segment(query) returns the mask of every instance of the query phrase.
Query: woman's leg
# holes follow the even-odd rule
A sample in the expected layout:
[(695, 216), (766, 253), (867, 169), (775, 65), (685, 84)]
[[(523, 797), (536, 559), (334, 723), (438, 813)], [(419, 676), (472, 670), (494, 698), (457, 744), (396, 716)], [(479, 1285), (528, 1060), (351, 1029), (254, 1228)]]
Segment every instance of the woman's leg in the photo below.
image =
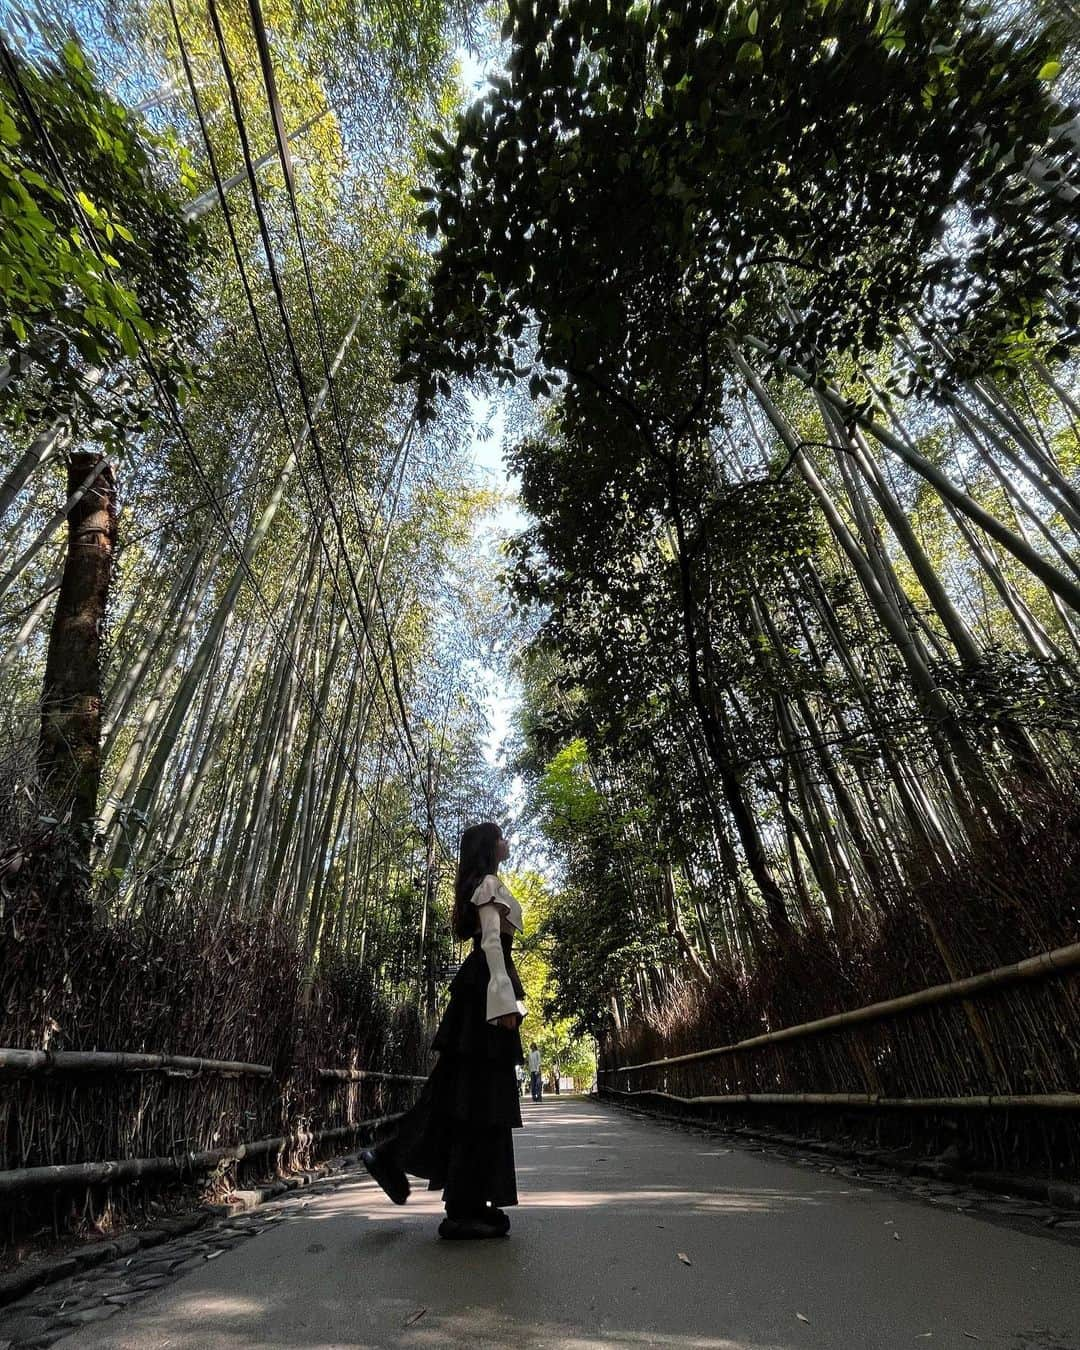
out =
[(448, 1216), (459, 1221), (466, 1221), (482, 1214), (490, 1197), (489, 1174), (491, 1159), (487, 1128), (454, 1121), (451, 1127), (453, 1136), (449, 1153), (449, 1164), (443, 1192), (444, 1202)]
[(394, 1203), (403, 1204), (411, 1191), (406, 1172), (426, 1178), (437, 1163), (433, 1155), (437, 1150), (437, 1142), (442, 1132), (438, 1122), (433, 1120), (433, 1109), (440, 1071), (444, 1071), (440, 1060), (427, 1079), (416, 1102), (396, 1121), (393, 1133), (384, 1137), (374, 1147), (361, 1151), (361, 1159), (370, 1174)]
[(452, 1128), (450, 1159), (443, 1194), (447, 1218), (438, 1230), (443, 1238), (487, 1238), (507, 1235), (510, 1227), (509, 1217), (497, 1206), (517, 1203), (516, 1187), (513, 1172), (512, 1139), (508, 1128), (478, 1126), (456, 1121)]

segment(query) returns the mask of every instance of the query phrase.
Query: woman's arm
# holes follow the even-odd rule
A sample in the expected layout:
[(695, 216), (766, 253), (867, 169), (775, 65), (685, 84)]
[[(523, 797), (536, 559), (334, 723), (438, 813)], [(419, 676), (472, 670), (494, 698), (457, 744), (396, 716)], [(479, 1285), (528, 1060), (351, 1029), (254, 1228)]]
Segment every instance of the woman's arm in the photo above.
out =
[(489, 1023), (497, 1022), (501, 1017), (520, 1014), (521, 1010), (505, 965), (500, 937), (500, 915), (496, 905), (490, 902), (478, 906), (481, 926), (481, 946), (487, 961), (489, 972), (486, 1007), (486, 1017)]

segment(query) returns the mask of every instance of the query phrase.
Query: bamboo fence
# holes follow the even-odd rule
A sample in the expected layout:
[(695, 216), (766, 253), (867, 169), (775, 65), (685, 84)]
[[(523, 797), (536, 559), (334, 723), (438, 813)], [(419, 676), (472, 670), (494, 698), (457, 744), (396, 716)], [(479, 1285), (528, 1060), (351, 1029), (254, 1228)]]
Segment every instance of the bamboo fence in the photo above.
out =
[[(693, 1045), (716, 1022), (671, 1019), (666, 1030), (650, 1039), (632, 1027), (623, 1038), (628, 1063), (618, 1063), (619, 1041), (613, 1038), (601, 1050), (598, 1089), (614, 1101), (669, 1103), (683, 1113), (734, 1123), (766, 1113), (777, 1128), (806, 1137), (837, 1138), (925, 1157), (950, 1149), (975, 1169), (1080, 1179), (1080, 943), (1073, 942), (963, 978), (720, 1044)], [(655, 1054), (667, 1042), (676, 1053)]]
[(603, 1074), (627, 1074), (699, 1063), (892, 1018), (933, 1006), (965, 1000), (1021, 982), (1062, 976), (1080, 968), (1080, 943), (1074, 943), (970, 977), (929, 987), (912, 993), (726, 1044), (684, 1054), (646, 1061), (635, 1064), (603, 1067), (599, 1072)]
[(270, 1077), (274, 1071), (270, 1065), (175, 1055), (120, 1052), (26, 1050), (0, 1047), (0, 1075), (95, 1073), (99, 1074), (159, 1071), (172, 1074), (189, 1075), (212, 1073), (228, 1076)]
[(625, 1090), (607, 1089), (626, 1097), (654, 1097), (688, 1105), (709, 1105), (730, 1106), (749, 1105), (928, 1110), (1001, 1109), (1048, 1110), (1080, 1110), (1080, 1093), (938, 1097), (887, 1097), (880, 1094), (838, 1093), (738, 1093), (711, 1095), (684, 1096), (658, 1089)]
[(14, 1196), (35, 1190), (110, 1185), (162, 1179), (179, 1180), (212, 1171), (224, 1164), (253, 1160), (271, 1154), (283, 1154), (292, 1149), (313, 1149), (323, 1144), (365, 1131), (369, 1132), (400, 1119), (400, 1112), (331, 1128), (247, 1142), (225, 1147), (172, 1157), (121, 1159), (92, 1163), (41, 1166), (0, 1172), (0, 1196)]
[[(36, 1166), (0, 1170), (0, 1196), (13, 1197), (37, 1191), (122, 1185), (152, 1181), (180, 1181), (213, 1171), (223, 1165), (248, 1162), (297, 1151), (309, 1155), (322, 1146), (355, 1134), (374, 1131), (400, 1119), (401, 1111), (350, 1120), (343, 1124), (167, 1156), (125, 1158)], [(115, 1052), (50, 1052), (0, 1048), (0, 1075), (96, 1074), (114, 1078), (157, 1071), (191, 1077), (206, 1073), (267, 1078), (274, 1072), (269, 1065), (162, 1054)], [(331, 1086), (365, 1081), (414, 1085), (425, 1082), (424, 1076), (352, 1068), (319, 1068), (316, 1076), (320, 1083)], [(354, 1090), (345, 1108), (352, 1113), (358, 1103)]]

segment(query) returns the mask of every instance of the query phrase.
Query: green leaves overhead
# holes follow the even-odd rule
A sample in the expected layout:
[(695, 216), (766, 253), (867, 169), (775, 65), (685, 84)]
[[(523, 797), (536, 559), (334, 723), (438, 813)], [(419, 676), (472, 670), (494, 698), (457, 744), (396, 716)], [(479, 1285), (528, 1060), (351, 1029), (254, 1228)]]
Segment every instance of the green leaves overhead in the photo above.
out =
[[(1011, 364), (1018, 333), (1043, 350), (1067, 341), (1078, 316), (1072, 296), (1055, 315), (1044, 300), (1076, 267), (1075, 219), (1066, 198), (1036, 187), (1027, 170), (1034, 157), (1076, 168), (1076, 150), (1054, 136), (1063, 116), (1046, 87), (1057, 65), (1053, 32), (995, 33), (969, 4), (757, 3), (752, 6), (556, 3), (511, 5), (507, 71), (431, 156), (438, 207), (422, 219), (441, 233), (429, 292), (398, 297), (405, 315), (404, 368), (419, 384), (423, 411), (430, 416), (438, 372), (490, 371), (506, 379), (524, 362), (637, 396), (648, 366), (666, 371), (723, 363), (725, 340), (749, 332), (812, 371), (824, 370), (837, 352), (873, 354), (905, 323), (933, 324), (948, 353), (932, 362), (932, 375)], [(668, 430), (693, 409), (698, 385), (691, 379), (661, 419)]]
[(176, 194), (191, 187), (186, 155), (166, 138), (153, 135), (98, 85), (78, 44), (69, 40), (51, 62), (36, 66), (6, 50), (0, 73), (0, 213), (5, 221), (0, 244), (0, 336), (11, 375), (0, 400), (0, 414), (10, 423), (35, 424), (61, 414), (82, 416), (105, 438), (117, 434), (141, 417), (141, 402), (128, 371), (124, 390), (105, 400), (100, 376), (140, 357), (141, 347), (154, 356), (165, 380), (182, 387), (190, 377), (189, 355), (195, 330), (193, 269), (202, 255), (199, 231), (182, 217)]

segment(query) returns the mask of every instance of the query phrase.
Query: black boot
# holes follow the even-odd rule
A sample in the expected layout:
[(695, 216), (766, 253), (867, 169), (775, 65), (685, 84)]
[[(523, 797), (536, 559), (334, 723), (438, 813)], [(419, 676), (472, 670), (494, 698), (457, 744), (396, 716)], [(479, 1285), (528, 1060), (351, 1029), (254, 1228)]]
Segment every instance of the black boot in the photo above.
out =
[(404, 1171), (390, 1164), (384, 1159), (379, 1157), (377, 1150), (363, 1149), (359, 1156), (368, 1172), (394, 1204), (404, 1205), (410, 1193), (410, 1185)]
[(506, 1236), (509, 1231), (509, 1220), (504, 1212), (485, 1207), (482, 1211), (462, 1216), (448, 1214), (441, 1223), (438, 1230), (439, 1236), (448, 1240), (464, 1240), (494, 1238)]
[(501, 1228), (504, 1235), (509, 1233), (510, 1227), (510, 1218), (506, 1212), (494, 1206), (487, 1206), (483, 1217), (488, 1222), (493, 1223)]

